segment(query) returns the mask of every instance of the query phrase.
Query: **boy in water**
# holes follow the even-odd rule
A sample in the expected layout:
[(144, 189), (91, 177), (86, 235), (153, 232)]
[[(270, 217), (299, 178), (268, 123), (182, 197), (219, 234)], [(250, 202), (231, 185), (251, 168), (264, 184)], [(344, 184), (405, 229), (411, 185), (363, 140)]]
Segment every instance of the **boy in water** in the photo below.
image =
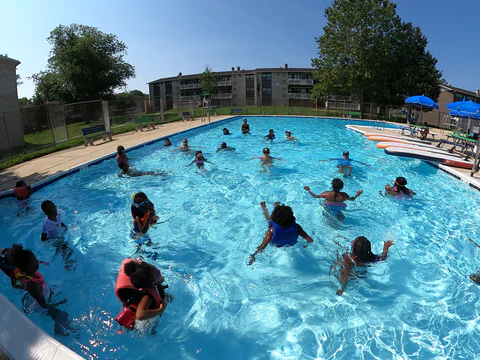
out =
[(61, 215), (58, 213), (57, 208), (53, 202), (49, 200), (45, 200), (41, 205), (42, 210), (46, 216), (42, 229), (41, 240), (44, 241), (55, 239), (59, 240), (53, 243), (52, 243), (56, 249), (55, 257), (56, 256), (61, 253), (62, 258), (65, 262), (65, 270), (71, 270), (75, 260), (70, 259), (73, 254), (73, 249), (69, 248), (67, 242), (63, 238), (64, 233), (69, 229), (62, 221)]
[(263, 138), (268, 140), (273, 141), (275, 138), (274, 130), (272, 129), (270, 129), (268, 134), (264, 136), (263, 137)]
[(228, 146), (227, 145), (225, 142), (222, 142), (220, 146), (216, 151), (217, 153), (221, 151), (235, 151), (235, 148)]
[(247, 122), (247, 121), (246, 117), (243, 121), (243, 123), (241, 127), (242, 134), (250, 134), (250, 127), (248, 123)]
[(133, 199), (131, 207), (131, 213), (133, 220), (133, 228), (131, 232), (131, 236), (134, 241), (138, 244), (137, 251), (139, 250), (144, 243), (148, 246), (151, 244), (151, 238), (146, 234), (149, 229), (151, 225), (155, 225), (158, 220), (156, 213), (154, 204), (149, 200), (146, 194), (142, 192), (138, 192), (137, 194), (133, 195)]
[(344, 151), (342, 155), (342, 158), (330, 158), (327, 160), (319, 160), (322, 161), (330, 161), (334, 160), (337, 161), (337, 167), (339, 172), (342, 173), (345, 178), (352, 175), (352, 162), (357, 162), (361, 164), (367, 166), (371, 166), (367, 164), (359, 161), (354, 160), (349, 157), (349, 153), (348, 151)]
[(265, 235), (262, 243), (250, 257), (249, 265), (254, 264), (256, 255), (265, 249), (268, 244), (277, 247), (292, 246), (296, 244), (298, 236), (302, 237), (310, 243), (314, 241), (303, 229), (299, 224), (297, 224), (292, 210), (290, 206), (281, 205), (277, 202), (274, 203), (274, 209), (270, 217), (267, 210), (265, 200), (260, 203), (265, 218), (269, 223), (269, 227)]
[(262, 152), (264, 154), (260, 157), (252, 157), (251, 160), (256, 159), (260, 159), (261, 161), (262, 170), (259, 172), (266, 172), (268, 167), (270, 173), (273, 165), (273, 160), (276, 160), (285, 161), (281, 158), (277, 158), (270, 156), (270, 149), (268, 148), (264, 148)]

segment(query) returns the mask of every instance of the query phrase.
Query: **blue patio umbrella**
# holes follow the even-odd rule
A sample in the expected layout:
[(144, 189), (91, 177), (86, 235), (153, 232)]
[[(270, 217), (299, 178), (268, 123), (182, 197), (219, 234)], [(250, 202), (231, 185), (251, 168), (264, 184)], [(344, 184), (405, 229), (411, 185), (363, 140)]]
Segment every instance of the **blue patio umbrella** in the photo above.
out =
[(475, 113), (464, 111), (455, 110), (451, 110), (450, 113), (451, 116), (455, 116), (459, 117), (475, 119), (476, 120), (480, 120), (480, 113)]
[(462, 112), (473, 113), (480, 113), (480, 104), (477, 103), (472, 101), (465, 101), (465, 97), (463, 101), (453, 102), (446, 105), (447, 110), (454, 110)]
[(430, 110), (435, 109), (439, 110), (439, 106), (430, 98), (426, 96), (422, 95), (415, 95), (417, 96), (412, 96), (405, 99), (405, 103), (408, 104), (416, 106), (421, 108), (421, 120), (423, 120), (423, 109), (425, 108)]
[(405, 102), (406, 104), (415, 105), (422, 108), (435, 109), (439, 110), (439, 106), (430, 98), (426, 96), (420, 95), (416, 95), (418, 96), (413, 96), (406, 98)]

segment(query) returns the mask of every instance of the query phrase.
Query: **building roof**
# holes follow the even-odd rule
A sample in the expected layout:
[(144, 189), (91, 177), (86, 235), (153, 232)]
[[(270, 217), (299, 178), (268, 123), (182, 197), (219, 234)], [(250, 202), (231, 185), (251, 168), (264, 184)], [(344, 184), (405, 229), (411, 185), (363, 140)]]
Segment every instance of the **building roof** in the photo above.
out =
[(10, 58), (5, 56), (0, 55), (0, 61), (7, 61), (15, 63), (16, 66), (20, 64), (21, 62), (15, 59)]
[(447, 91), (453, 92), (460, 93), (473, 96), (479, 96), (473, 91), (467, 90), (449, 85), (443, 85), (443, 84), (439, 86)]
[[(231, 70), (227, 71), (212, 72), (217, 76), (227, 75), (231, 75), (232, 72), (236, 74), (239, 73), (247, 74), (261, 71), (266, 72), (286, 72), (284, 71), (293, 72), (312, 72), (316, 69), (310, 68), (289, 68), (280, 67), (278, 68), (258, 68), (251, 70), (245, 70), (243, 69), (239, 71), (235, 69), (234, 71)], [(171, 77), (162, 78), (146, 83), (149, 84), (174, 80), (180, 80), (178, 79), (186, 80), (200, 77), (201, 73), (194, 74), (182, 75), (180, 79), (179, 75)]]

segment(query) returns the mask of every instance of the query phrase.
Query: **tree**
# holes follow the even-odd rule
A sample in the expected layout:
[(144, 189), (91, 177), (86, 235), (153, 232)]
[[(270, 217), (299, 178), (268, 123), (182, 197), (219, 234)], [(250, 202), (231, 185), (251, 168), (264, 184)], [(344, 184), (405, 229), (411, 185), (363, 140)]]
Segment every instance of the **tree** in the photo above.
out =
[(203, 94), (209, 94), (216, 93), (217, 86), (217, 82), (218, 82), (217, 78), (212, 71), (212, 70), (207, 64), (204, 71), (201, 75), (200, 78), (200, 86), (202, 90)]
[(319, 57), (312, 60), (312, 66), (316, 67), (315, 76), (317, 83), (312, 92), (314, 98), (325, 98), (331, 95), (356, 95), (361, 103), (372, 102), (379, 104), (401, 104), (407, 95), (423, 94), (437, 99), (439, 92), (439, 82), (441, 74), (435, 67), (437, 61), (425, 48), (427, 42), (420, 29), (409, 23), (403, 23), (396, 13), (396, 5), (388, 0), (334, 0), (332, 4), (325, 12), (327, 23), (322, 36), (315, 38), (318, 45)]
[(26, 97), (21, 97), (23, 98), (19, 98), (19, 106), (33, 105), (31, 104), (35, 103), (33, 101), (33, 99), (29, 99)]
[(46, 70), (32, 76), (36, 86), (36, 98), (45, 101), (61, 100), (65, 102), (72, 102), (113, 98), (114, 89), (126, 86), (126, 80), (135, 76), (134, 67), (123, 60), (127, 47), (116, 35), (103, 33), (94, 27), (76, 24), (68, 26), (60, 25), (51, 32), (48, 41), (52, 47)]

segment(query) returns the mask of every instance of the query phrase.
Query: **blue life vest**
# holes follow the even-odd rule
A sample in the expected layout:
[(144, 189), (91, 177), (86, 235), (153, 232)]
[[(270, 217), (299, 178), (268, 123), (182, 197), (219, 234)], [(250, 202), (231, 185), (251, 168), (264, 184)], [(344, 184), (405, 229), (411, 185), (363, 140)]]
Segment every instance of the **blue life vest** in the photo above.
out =
[(294, 222), (287, 228), (283, 228), (281, 227), (273, 221), (270, 221), (270, 223), (273, 228), (273, 236), (269, 244), (276, 247), (291, 246), (297, 244), (297, 239), (299, 235), (296, 222)]

